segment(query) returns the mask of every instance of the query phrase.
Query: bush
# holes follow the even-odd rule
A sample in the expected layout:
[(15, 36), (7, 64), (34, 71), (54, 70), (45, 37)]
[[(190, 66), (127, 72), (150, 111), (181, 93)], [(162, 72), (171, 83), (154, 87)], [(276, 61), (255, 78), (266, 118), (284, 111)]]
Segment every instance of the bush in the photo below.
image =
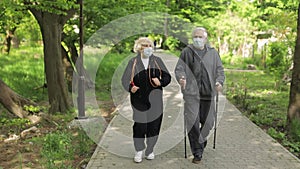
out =
[(272, 72), (276, 72), (276, 73), (281, 75), (288, 70), (288, 69), (291, 64), (291, 59), (288, 54), (288, 49), (286, 44), (282, 42), (272, 42), (268, 47), (268, 52), (269, 54), (266, 61), (267, 69)]
[(165, 42), (166, 46), (168, 46), (168, 47), (171, 51), (175, 51), (178, 47), (180, 42), (178, 39), (172, 37), (168, 37)]

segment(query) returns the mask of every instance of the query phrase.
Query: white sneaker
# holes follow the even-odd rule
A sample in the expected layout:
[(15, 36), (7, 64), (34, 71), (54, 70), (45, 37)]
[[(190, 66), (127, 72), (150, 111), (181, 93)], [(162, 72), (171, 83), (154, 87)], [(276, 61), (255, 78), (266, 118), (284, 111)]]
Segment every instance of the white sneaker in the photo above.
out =
[(155, 156), (153, 152), (151, 153), (147, 156), (146, 157), (147, 160), (152, 160), (156, 157)]
[(142, 161), (142, 159), (143, 151), (139, 151), (135, 153), (134, 161), (137, 163), (143, 162)]

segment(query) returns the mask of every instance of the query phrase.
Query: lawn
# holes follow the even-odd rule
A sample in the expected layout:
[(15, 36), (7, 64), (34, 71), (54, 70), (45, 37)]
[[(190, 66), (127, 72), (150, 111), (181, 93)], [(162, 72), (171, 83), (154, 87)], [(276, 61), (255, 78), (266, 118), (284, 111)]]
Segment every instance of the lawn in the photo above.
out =
[[(290, 84), (279, 80), (273, 75), (266, 73), (262, 71), (241, 71), (227, 70), (226, 73), (226, 79), (225, 92), (227, 99), (231, 101), (243, 114), (260, 127), (289, 150), (293, 153), (299, 158), (300, 156), (300, 142), (292, 136), (287, 134), (285, 128), (287, 116), (287, 111), (289, 100), (289, 92)], [(299, 133), (299, 127), (295, 133)]]

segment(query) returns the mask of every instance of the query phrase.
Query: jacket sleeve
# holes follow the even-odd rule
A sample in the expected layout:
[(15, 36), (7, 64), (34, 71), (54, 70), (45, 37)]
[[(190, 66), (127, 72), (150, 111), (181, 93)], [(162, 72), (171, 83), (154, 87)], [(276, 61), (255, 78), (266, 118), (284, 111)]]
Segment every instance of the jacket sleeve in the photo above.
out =
[(131, 78), (131, 74), (133, 63), (132, 59), (130, 60), (129, 60), (124, 72), (121, 80), (122, 81), (122, 85), (125, 90), (129, 92), (131, 91), (131, 87), (132, 87), (130, 84)]
[(161, 58), (158, 58), (160, 69), (161, 67), (162, 72), (162, 76), (160, 80), (161, 86), (164, 87), (168, 85), (171, 81), (171, 76), (167, 68)]
[(180, 58), (179, 58), (175, 68), (175, 73), (176, 79), (179, 83), (179, 81), (183, 75), (186, 79), (186, 74), (185, 69), (186, 71), (186, 65), (185, 61), (186, 57), (186, 53), (184, 49), (181, 53)]

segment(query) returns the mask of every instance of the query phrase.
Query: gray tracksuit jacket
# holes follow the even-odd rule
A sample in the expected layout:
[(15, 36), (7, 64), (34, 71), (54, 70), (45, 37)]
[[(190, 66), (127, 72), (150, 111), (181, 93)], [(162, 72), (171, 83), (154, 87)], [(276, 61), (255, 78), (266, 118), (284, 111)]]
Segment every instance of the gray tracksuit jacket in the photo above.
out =
[[(207, 44), (205, 46), (207, 52), (205, 54), (201, 59), (197, 54), (196, 49), (192, 46), (194, 45), (189, 45), (182, 50), (181, 54), (176, 66), (175, 71), (176, 78), (178, 82), (182, 76), (184, 76), (186, 80), (186, 86), (184, 90), (182, 90), (184, 97), (189, 96), (194, 96), (199, 97), (199, 86), (196, 84), (199, 84), (201, 79), (199, 78), (201, 73), (200, 68), (203, 64), (209, 76), (210, 83), (211, 85), (211, 89), (213, 89), (213, 95), (215, 95), (215, 86), (216, 82), (218, 82), (223, 86), (225, 79), (224, 70), (220, 57), (218, 53), (214, 48)], [(204, 62), (201, 65), (200, 62)]]

